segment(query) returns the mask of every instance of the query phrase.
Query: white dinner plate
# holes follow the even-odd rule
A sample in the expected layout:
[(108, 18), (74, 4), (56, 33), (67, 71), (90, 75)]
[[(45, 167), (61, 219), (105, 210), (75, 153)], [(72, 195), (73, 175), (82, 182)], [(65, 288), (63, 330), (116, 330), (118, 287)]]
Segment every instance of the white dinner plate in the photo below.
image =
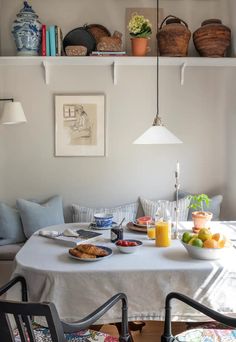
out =
[(100, 261), (105, 259), (109, 257), (113, 254), (112, 249), (104, 246), (98, 245), (95, 246), (103, 249), (108, 252), (108, 255), (106, 256), (94, 258), (82, 258), (76, 257), (72, 255), (68, 252), (69, 257), (73, 259), (75, 259), (79, 261), (92, 262)]
[(145, 224), (140, 224), (136, 221), (134, 221), (132, 222), (134, 226), (141, 227), (141, 228), (145, 228), (148, 226)]

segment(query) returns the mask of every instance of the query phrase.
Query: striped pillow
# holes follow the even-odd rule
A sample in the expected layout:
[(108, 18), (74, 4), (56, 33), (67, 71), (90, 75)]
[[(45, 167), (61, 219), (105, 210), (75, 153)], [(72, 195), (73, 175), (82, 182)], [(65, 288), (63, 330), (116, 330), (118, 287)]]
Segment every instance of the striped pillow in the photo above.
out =
[[(140, 199), (145, 215), (154, 217), (155, 216), (157, 211), (164, 202), (164, 209), (168, 210), (170, 213), (170, 215), (173, 222), (175, 219), (175, 213), (176, 201), (158, 200), (151, 200), (140, 198)], [(186, 198), (180, 199), (179, 202), (179, 220), (182, 221), (187, 221), (189, 208), (188, 207), (190, 203), (191, 200), (187, 197)]]
[(113, 215), (113, 221), (117, 223), (121, 222), (121, 221), (125, 216), (125, 219), (124, 224), (125, 224), (131, 221), (134, 221), (136, 217), (138, 205), (138, 201), (133, 203), (127, 204), (115, 207), (109, 208), (94, 208), (86, 207), (75, 204), (72, 205), (73, 217), (73, 222), (93, 222), (94, 220), (94, 214), (99, 213), (104, 213), (108, 214), (108, 213)]

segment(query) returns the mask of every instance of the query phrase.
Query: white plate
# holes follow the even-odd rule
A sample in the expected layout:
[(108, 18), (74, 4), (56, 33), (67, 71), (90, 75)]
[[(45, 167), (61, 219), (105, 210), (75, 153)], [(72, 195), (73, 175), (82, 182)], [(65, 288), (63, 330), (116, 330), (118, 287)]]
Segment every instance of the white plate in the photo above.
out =
[(75, 259), (79, 261), (92, 262), (100, 261), (105, 259), (109, 257), (113, 254), (112, 249), (104, 246), (98, 245), (95, 246), (103, 249), (107, 251), (108, 253), (108, 255), (106, 256), (94, 258), (82, 258), (76, 257), (72, 255), (68, 252), (69, 257), (73, 259)]
[(97, 230), (110, 230), (112, 228), (117, 226), (117, 224), (118, 223), (114, 222), (113, 221), (112, 226), (104, 227), (100, 227), (96, 226), (96, 223), (91, 223), (90, 226), (92, 229)]
[(132, 222), (134, 226), (141, 227), (141, 228), (145, 228), (148, 226), (145, 224), (140, 224), (136, 221), (134, 221)]

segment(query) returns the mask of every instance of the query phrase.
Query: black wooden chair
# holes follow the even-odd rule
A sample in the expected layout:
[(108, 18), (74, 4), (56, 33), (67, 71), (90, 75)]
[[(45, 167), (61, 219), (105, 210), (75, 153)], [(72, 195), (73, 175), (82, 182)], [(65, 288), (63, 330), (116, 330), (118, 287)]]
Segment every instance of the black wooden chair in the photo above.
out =
[[(236, 342), (236, 318), (229, 317), (221, 314), (207, 307), (184, 295), (179, 293), (172, 292), (167, 295), (165, 303), (165, 315), (164, 332), (161, 338), (161, 342), (180, 342), (199, 341), (203, 342), (205, 341), (209, 342), (218, 341), (225, 341), (229, 342), (232, 341)], [(176, 299), (181, 301), (209, 317), (225, 326), (230, 327), (227, 329), (208, 329), (199, 328), (188, 330), (174, 337), (172, 334), (171, 323), (171, 307), (170, 303), (172, 299)]]
[[(28, 302), (27, 289), (27, 285), (25, 279), (19, 276), (10, 281), (0, 289), (0, 296), (1, 296), (17, 283), (21, 283), (22, 298), (22, 302), (16, 302), (5, 300), (0, 300), (0, 342), (13, 342), (17, 341), (28, 342), (64, 342), (69, 341), (74, 342), (78, 341), (80, 342), (84, 341), (88, 342), (93, 341), (104, 341), (109, 340), (109, 342), (117, 341), (126, 342), (130, 341), (130, 337), (128, 331), (127, 308), (127, 299), (125, 294), (121, 293), (116, 294), (96, 310), (83, 319), (77, 322), (69, 324), (60, 320), (56, 309), (54, 303), (36, 303)], [(93, 324), (121, 299), (122, 303), (122, 314), (121, 331), (119, 339), (93, 330), (87, 330)], [(35, 328), (31, 318), (36, 316), (44, 317), (46, 320), (48, 328), (39, 327)], [(15, 333), (10, 322), (8, 314), (13, 315), (17, 328)]]

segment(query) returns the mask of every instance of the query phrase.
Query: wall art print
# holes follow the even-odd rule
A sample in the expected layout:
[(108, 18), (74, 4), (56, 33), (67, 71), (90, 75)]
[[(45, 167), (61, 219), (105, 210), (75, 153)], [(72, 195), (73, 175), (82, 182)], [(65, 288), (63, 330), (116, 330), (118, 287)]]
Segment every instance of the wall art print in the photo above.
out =
[(55, 156), (105, 156), (105, 96), (100, 94), (98, 95), (55, 95)]

